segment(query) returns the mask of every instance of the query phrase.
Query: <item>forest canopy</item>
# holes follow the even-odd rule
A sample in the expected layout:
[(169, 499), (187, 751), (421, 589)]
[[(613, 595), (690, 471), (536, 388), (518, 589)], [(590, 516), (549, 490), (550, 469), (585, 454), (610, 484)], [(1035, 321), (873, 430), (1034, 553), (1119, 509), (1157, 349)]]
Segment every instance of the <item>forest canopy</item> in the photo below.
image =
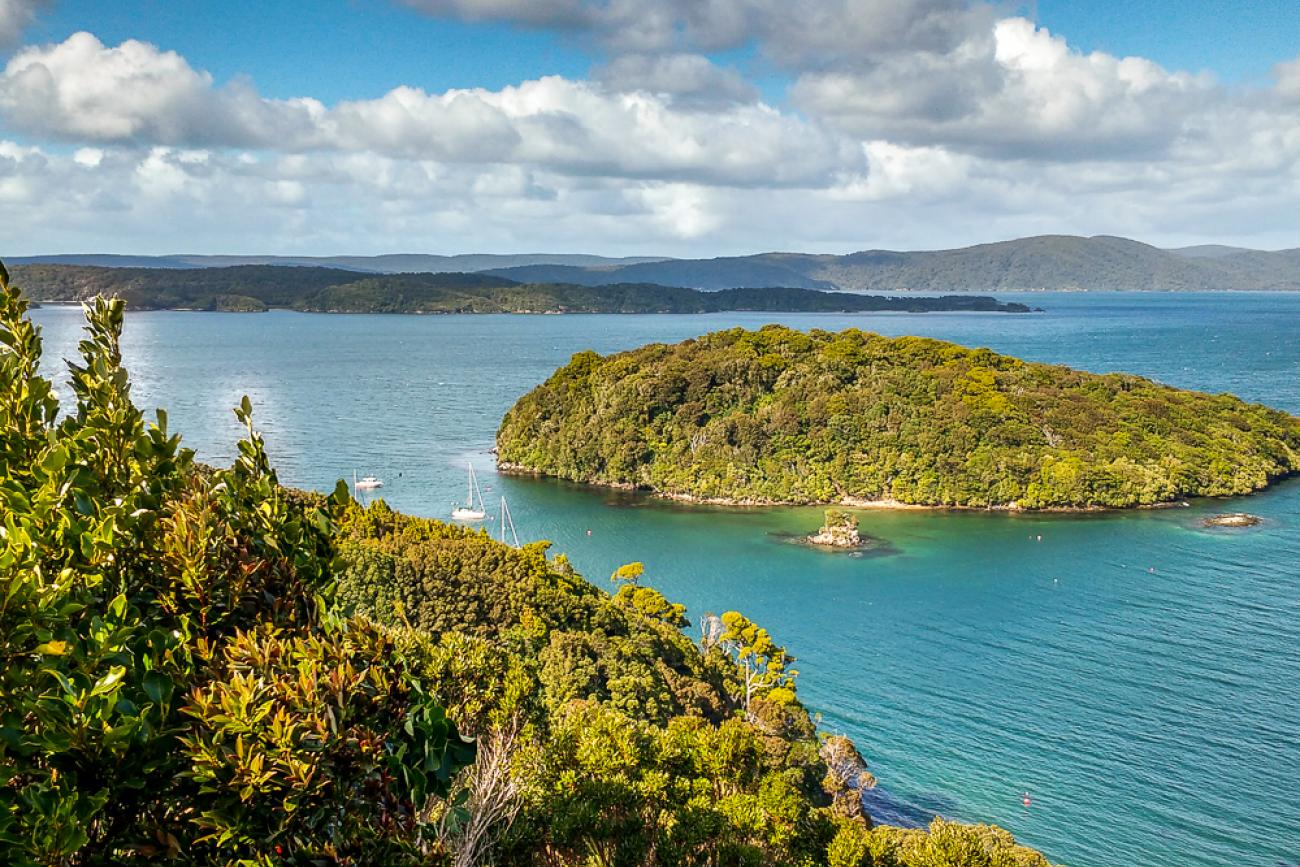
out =
[(1300, 418), (1228, 395), (1181, 390), (1129, 374), (1093, 374), (919, 337), (889, 338), (856, 330), (805, 333), (772, 324), (757, 331), (730, 329), (672, 345), (656, 344), (609, 356), (584, 351), (516, 403), (501, 423), (496, 442), (502, 468), (596, 484), (641, 488), (683, 498), (746, 503), (845, 503), (883, 501), (938, 506), (1024, 509), (1130, 507), (1168, 502), (1181, 497), (1244, 495), (1300, 468)]
[(121, 297), (129, 309), (178, 309), (252, 313), (279, 307), (307, 312), (352, 313), (699, 313), (730, 311), (801, 312), (953, 311), (1030, 312), (1026, 305), (977, 295), (933, 296), (907, 295), (891, 297), (798, 288), (733, 288), (712, 292), (642, 282), (595, 286), (550, 282), (520, 283), (502, 276), (468, 273), (367, 274), (335, 268), (253, 265), (189, 269), (127, 268), (63, 265), (26, 265), (15, 269), (26, 290), (38, 301), (77, 302), (100, 296)]

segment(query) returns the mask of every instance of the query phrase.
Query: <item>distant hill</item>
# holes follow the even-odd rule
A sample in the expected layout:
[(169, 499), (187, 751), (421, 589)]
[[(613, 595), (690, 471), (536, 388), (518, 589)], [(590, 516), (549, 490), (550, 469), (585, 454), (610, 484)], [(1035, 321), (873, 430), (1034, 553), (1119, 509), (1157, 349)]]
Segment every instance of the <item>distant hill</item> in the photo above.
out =
[(630, 283), (645, 283), (705, 290), (774, 287), (865, 292), (983, 293), (1044, 290), (1141, 291), (1232, 290), (1300, 290), (1300, 249), (1269, 252), (1221, 245), (1204, 245), (1167, 250), (1120, 237), (1046, 235), (947, 250), (923, 251), (866, 250), (845, 255), (774, 253), (703, 259), (645, 257), (620, 259), (570, 254), (458, 255), (397, 254), (382, 256), (286, 257), (270, 256), (167, 256), (157, 257), (82, 255), (12, 258), (11, 264), (56, 264), (128, 268), (189, 269), (244, 265), (285, 265), (341, 269), (372, 274), (453, 272), (484, 273), (515, 282), (596, 286)]
[(186, 269), (258, 265), (337, 268), (371, 273), (456, 272), (475, 272), (520, 266), (553, 264), (580, 267), (619, 266), (659, 260), (655, 257), (634, 257), (614, 258), (583, 254), (464, 254), (447, 256), (428, 254), (394, 254), (374, 256), (335, 256), (323, 257), (212, 255), (127, 256), (111, 254), (62, 254), (56, 255), (5, 258), (12, 265), (52, 264), (128, 268)]
[(115, 268), (68, 265), (22, 265), (12, 268), (14, 280), (28, 296), (38, 301), (77, 302), (99, 295), (122, 297), (131, 309), (178, 309), (241, 312), (258, 312), (274, 307), (313, 312), (368, 313), (695, 313), (730, 311), (794, 312), (957, 311), (1030, 312), (1030, 307), (975, 295), (891, 298), (857, 293), (828, 292), (796, 287), (739, 288), (712, 292), (642, 283), (590, 286), (560, 283), (522, 283), (491, 274), (450, 273), (366, 274), (335, 268), (247, 265), (205, 269)]
[(539, 279), (596, 285), (630, 280), (663, 283), (712, 290), (738, 285), (755, 286), (785, 285), (867, 292), (997, 292), (1047, 290), (1156, 290), (1300, 290), (1300, 250), (1270, 252), (1223, 248), (1171, 251), (1119, 237), (1040, 236), (949, 250), (910, 252), (871, 250), (844, 255), (780, 253), (702, 260), (670, 260), (632, 265), (593, 267), (558, 266), (494, 269), (491, 273), (516, 279)]
[(620, 282), (647, 282), (706, 290), (714, 290), (742, 287), (788, 287), (829, 290), (838, 288), (832, 281), (811, 276), (802, 267), (793, 267), (775, 258), (775, 254), (744, 257), (729, 257), (701, 260), (664, 260), (623, 265), (606, 265), (595, 267), (564, 265), (536, 265), (492, 269), (487, 273), (527, 282), (563, 282), (584, 285), (603, 285)]
[(1168, 248), (1168, 252), (1192, 258), (1220, 258), (1241, 253), (1248, 253), (1263, 252), (1246, 248), (1214, 244), (1206, 244), (1176, 248)]

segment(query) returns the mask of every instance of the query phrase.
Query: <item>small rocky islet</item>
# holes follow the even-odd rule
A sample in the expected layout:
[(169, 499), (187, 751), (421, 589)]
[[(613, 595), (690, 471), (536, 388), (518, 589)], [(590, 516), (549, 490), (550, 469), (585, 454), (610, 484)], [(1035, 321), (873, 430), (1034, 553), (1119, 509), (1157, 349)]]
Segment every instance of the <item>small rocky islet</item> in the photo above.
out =
[(852, 514), (836, 509), (828, 509), (824, 514), (824, 524), (818, 531), (805, 537), (805, 543), (822, 548), (846, 550), (856, 550), (865, 546), (858, 527), (858, 519)]
[(1233, 528), (1243, 528), (1257, 526), (1263, 521), (1260, 517), (1249, 513), (1240, 512), (1213, 515), (1203, 519), (1201, 523), (1206, 527)]

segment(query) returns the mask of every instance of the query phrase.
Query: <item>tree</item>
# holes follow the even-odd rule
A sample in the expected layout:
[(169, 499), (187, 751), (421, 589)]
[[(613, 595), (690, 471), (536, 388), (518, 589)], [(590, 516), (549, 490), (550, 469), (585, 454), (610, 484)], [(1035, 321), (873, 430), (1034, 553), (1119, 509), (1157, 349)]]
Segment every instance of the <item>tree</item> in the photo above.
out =
[(749, 711), (754, 697), (765, 694), (787, 701), (794, 698), (794, 681), (798, 671), (786, 667), (795, 660), (783, 647), (776, 645), (767, 631), (735, 610), (722, 614), (722, 623), (725, 628), (719, 640), (738, 664), (742, 673), (744, 707)]
[(70, 365), (75, 403), (62, 418), (50, 384), (38, 374), (42, 345), (22, 297), (0, 264), (0, 606), (0, 862), (8, 864), (115, 864), (177, 856), (212, 863), (310, 857), (400, 863), (420, 858), (419, 813), (426, 796), (446, 791), (451, 778), (474, 754), (411, 671), (387, 631), (361, 620), (336, 618), (327, 609), (333, 590), (334, 518), (349, 500), (342, 482), (331, 498), (307, 498), (279, 487), (245, 399), (236, 413), (248, 430), (232, 468), (203, 468), (168, 430), (164, 412), (148, 425), (130, 400), (130, 385), (119, 348), (124, 305), (99, 298), (89, 305), (80, 362)]
[(644, 563), (638, 561), (625, 564), (617, 568), (611, 575), (610, 580), (613, 582), (623, 582), (634, 586), (638, 584), (641, 577), (645, 571)]

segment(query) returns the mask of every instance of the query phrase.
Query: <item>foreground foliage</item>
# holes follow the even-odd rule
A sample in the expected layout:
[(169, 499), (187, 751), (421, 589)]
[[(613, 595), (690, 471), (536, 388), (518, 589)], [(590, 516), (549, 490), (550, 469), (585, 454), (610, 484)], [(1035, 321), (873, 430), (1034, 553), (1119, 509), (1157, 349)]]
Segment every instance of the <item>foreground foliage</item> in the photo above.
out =
[(454, 772), (474, 755), (416, 676), (390, 631), (364, 621), (339, 619), (327, 611), (335, 580), (332, 518), (347, 502), (345, 489), (310, 506), (278, 485), (244, 403), (238, 413), (249, 431), (230, 470), (202, 469), (167, 429), (165, 415), (147, 425), (132, 404), (118, 346), (123, 304), (98, 301), (89, 310), (80, 363), (71, 366), (75, 407), (63, 418), (49, 382), (38, 375), (41, 340), (0, 265), (0, 748), (0, 864), (117, 864), (158, 859), (198, 863), (260, 863), (310, 857), (340, 862), (416, 863), (432, 851), (420, 840), (426, 798), (446, 792)]
[[(455, 820), (458, 863), (483, 863), (489, 853), (501, 864), (540, 865), (833, 865), (837, 867), (1047, 867), (1044, 858), (996, 828), (935, 822), (934, 833), (873, 826), (862, 813), (861, 789), (874, 784), (854, 746), (844, 738), (819, 736), (796, 694), (793, 658), (760, 627), (737, 612), (704, 617), (699, 644), (687, 638), (685, 611), (642, 582), (644, 565), (632, 562), (612, 574), (618, 592), (607, 594), (576, 575), (563, 555), (548, 559), (546, 542), (512, 549), (476, 531), (394, 513), (380, 501), (364, 510), (354, 505), (342, 520), (344, 570), (338, 593), (339, 606), (408, 629), (407, 655), (422, 660), (421, 672), (435, 694), (484, 748), (459, 800), (477, 808)], [(473, 822), (487, 810), (494, 819), (486, 828)]]
[(1124, 507), (1165, 502), (1182, 496), (1246, 494), (1300, 468), (1300, 419), (1232, 397), (1179, 390), (1128, 374), (1097, 375), (913, 336), (893, 339), (858, 331), (801, 333), (777, 325), (755, 331), (733, 329), (672, 345), (656, 344), (607, 357), (581, 352), (542, 385), (518, 401), (504, 419), (497, 437), (501, 465), (584, 482), (642, 487), (671, 494), (733, 501), (819, 503), (890, 499), (911, 504), (986, 507)]

